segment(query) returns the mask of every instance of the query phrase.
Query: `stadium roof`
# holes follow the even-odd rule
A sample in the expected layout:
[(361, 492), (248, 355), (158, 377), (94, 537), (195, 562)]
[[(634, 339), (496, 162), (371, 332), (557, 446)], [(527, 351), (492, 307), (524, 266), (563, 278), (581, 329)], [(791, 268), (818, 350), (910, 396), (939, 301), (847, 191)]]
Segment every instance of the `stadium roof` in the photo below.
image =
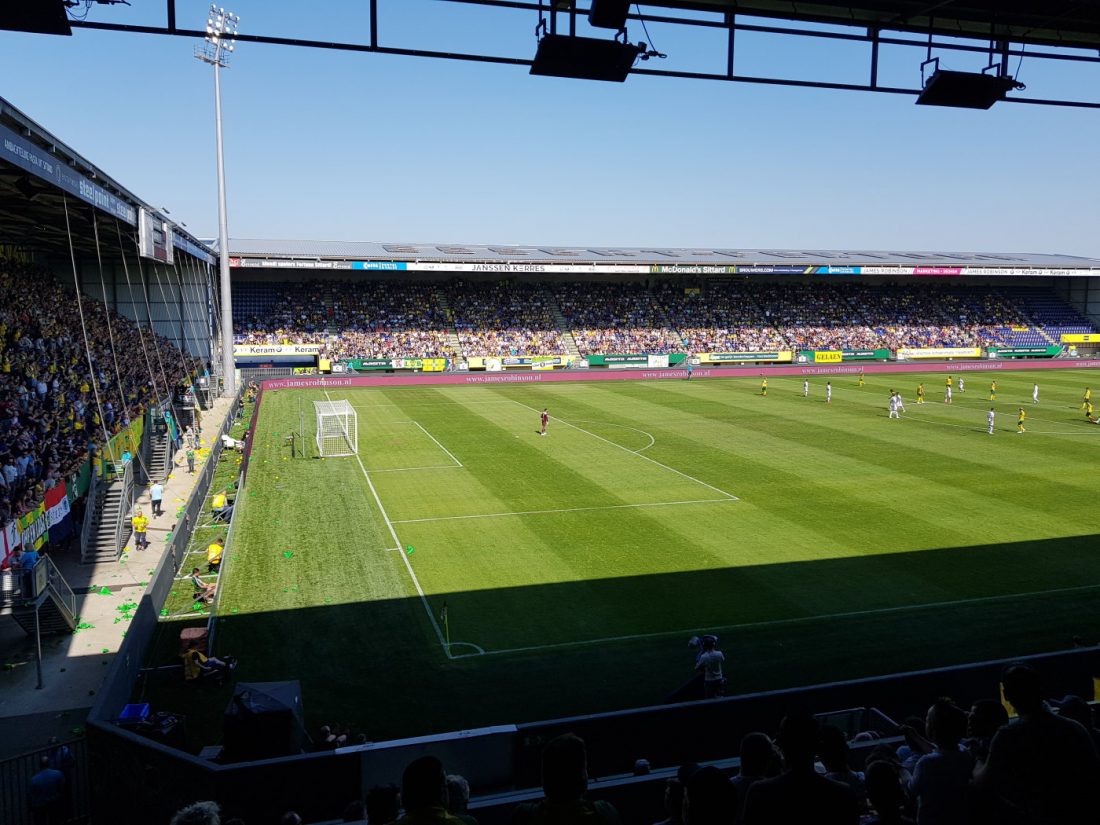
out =
[(533, 245), (489, 245), (296, 240), (229, 239), (230, 255), (234, 258), (279, 261), (363, 261), (467, 263), (576, 264), (624, 264), (680, 266), (711, 265), (771, 265), (801, 267), (820, 265), (934, 266), (967, 267), (1008, 267), (1070, 269), (1100, 269), (1100, 258), (1052, 254), (866, 250), (804, 250), (707, 248), (610, 247)]

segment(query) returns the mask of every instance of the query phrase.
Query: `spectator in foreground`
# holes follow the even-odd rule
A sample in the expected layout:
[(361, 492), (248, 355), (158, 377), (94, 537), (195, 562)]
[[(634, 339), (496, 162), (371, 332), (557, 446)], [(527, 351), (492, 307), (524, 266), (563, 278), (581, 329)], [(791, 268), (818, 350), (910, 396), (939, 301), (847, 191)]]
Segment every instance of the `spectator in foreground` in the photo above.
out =
[(940, 698), (930, 708), (927, 715), (926, 731), (934, 746), (933, 751), (921, 757), (915, 767), (910, 789), (917, 802), (917, 825), (964, 825), (970, 821), (968, 787), (974, 765), (973, 757), (968, 751), (960, 749), (960, 743), (966, 732), (967, 714), (950, 699)]
[(694, 773), (685, 785), (683, 808), (683, 818), (686, 825), (728, 825), (733, 821), (737, 811), (737, 791), (728, 778), (718, 769), (712, 766), (705, 766)]
[(1005, 670), (1002, 681), (1005, 697), (1017, 712), (1018, 718), (1001, 728), (991, 740), (988, 759), (975, 770), (975, 783), (1018, 815), (1016, 821), (1030, 825), (1083, 825), (1096, 823), (1097, 797), (1097, 781), (1100, 777), (1100, 762), (1088, 732), (1077, 722), (1054, 715), (1043, 702), (1039, 674), (1028, 665), (1012, 665)]
[(850, 748), (843, 731), (833, 725), (824, 725), (821, 730), (820, 759), (826, 770), (826, 777), (849, 787), (859, 801), (865, 797), (865, 777), (863, 773), (851, 770), (849, 763)]
[(468, 809), (470, 791), (469, 782), (461, 775), (448, 774), (446, 778), (447, 802), (447, 810), (466, 825), (478, 825), (476, 818), (469, 814)]
[(740, 773), (731, 780), (737, 791), (738, 804), (735, 822), (740, 823), (744, 815), (745, 801), (749, 788), (764, 778), (773, 775), (772, 770), (777, 757), (773, 743), (766, 734), (759, 732), (751, 732), (743, 737), (740, 744)]
[(388, 785), (384, 786), (375, 786), (368, 790), (365, 800), (366, 814), (367, 821), (373, 825), (384, 825), (397, 819), (399, 814), (399, 788), (395, 785)]
[(813, 823), (817, 825), (854, 825), (858, 822), (857, 801), (849, 788), (816, 773), (814, 764), (819, 737), (819, 724), (812, 715), (801, 713), (787, 715), (782, 721), (777, 741), (783, 757), (783, 773), (777, 777), (756, 782), (749, 790), (744, 811), (744, 825), (770, 825), (774, 823)]
[(666, 781), (664, 797), (664, 808), (667, 817), (654, 825), (683, 825), (683, 810), (684, 788), (679, 779), (671, 778)]
[(968, 715), (967, 737), (962, 744), (971, 752), (976, 761), (983, 761), (987, 758), (990, 744), (993, 737), (999, 729), (1009, 721), (1008, 712), (1000, 702), (992, 699), (982, 699), (974, 702)]
[(169, 825), (220, 825), (220, 810), (218, 804), (212, 801), (203, 801), (193, 803), (180, 809), (172, 818)]
[(424, 756), (413, 761), (406, 768), (402, 776), (401, 799), (405, 812), (401, 818), (395, 821), (400, 825), (464, 825), (461, 821), (447, 811), (446, 805), (447, 799), (446, 778), (442, 762), (433, 756)]
[(898, 765), (891, 761), (880, 760), (871, 762), (868, 766), (865, 775), (867, 797), (874, 814), (862, 825), (914, 825), (914, 820), (904, 814), (905, 798)]
[(511, 816), (512, 825), (581, 825), (619, 825), (620, 819), (617, 810), (608, 802), (587, 800), (584, 795), (588, 784), (586, 753), (583, 740), (572, 734), (565, 734), (549, 741), (542, 752), (542, 775), (544, 798), (537, 802), (519, 804)]
[(61, 770), (51, 767), (49, 756), (44, 754), (40, 757), (39, 771), (32, 776), (30, 781), (29, 802), (35, 825), (60, 825), (64, 817), (65, 777)]

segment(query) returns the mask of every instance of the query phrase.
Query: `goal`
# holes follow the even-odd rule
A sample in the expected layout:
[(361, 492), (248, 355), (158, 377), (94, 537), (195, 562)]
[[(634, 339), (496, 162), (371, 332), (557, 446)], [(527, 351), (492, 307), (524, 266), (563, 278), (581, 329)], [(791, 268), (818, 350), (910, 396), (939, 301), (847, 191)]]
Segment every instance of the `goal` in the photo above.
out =
[(317, 418), (316, 439), (318, 454), (322, 457), (333, 457), (355, 455), (358, 449), (357, 438), (357, 415), (353, 407), (345, 400), (336, 401), (313, 401)]

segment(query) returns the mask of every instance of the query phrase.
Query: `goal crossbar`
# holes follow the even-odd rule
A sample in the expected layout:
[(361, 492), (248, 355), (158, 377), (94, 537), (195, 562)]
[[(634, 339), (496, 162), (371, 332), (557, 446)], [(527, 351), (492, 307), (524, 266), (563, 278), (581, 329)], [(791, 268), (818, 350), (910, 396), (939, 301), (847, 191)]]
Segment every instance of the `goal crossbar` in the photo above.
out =
[(358, 453), (358, 440), (357, 415), (353, 406), (346, 400), (313, 401), (316, 415), (316, 442), (318, 453), (321, 457), (334, 457), (354, 455)]

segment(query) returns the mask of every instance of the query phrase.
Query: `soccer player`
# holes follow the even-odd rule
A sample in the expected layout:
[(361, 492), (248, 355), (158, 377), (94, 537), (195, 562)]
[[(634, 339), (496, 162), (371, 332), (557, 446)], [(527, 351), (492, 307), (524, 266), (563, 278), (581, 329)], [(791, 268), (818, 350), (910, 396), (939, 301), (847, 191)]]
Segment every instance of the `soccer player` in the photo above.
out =
[(865, 382), (864, 381), (864, 371), (862, 367), (859, 375), (858, 386), (863, 387)]
[(1085, 401), (1085, 411), (1087, 416), (1093, 416), (1093, 404), (1089, 401)]
[(917, 396), (917, 405), (926, 403), (924, 399), (925, 393), (923, 383), (918, 385), (916, 394)]
[(963, 376), (960, 376), (958, 383), (958, 390), (961, 394), (965, 392), (965, 380)]
[(809, 389), (808, 380), (804, 380), (803, 392), (804, 398), (808, 398), (808, 393)]
[(988, 434), (992, 435), (994, 431), (995, 415), (995, 410), (991, 407), (987, 415), (988, 429)]
[(901, 395), (900, 396), (900, 391), (895, 394), (897, 402), (897, 407), (899, 412), (905, 412), (905, 407), (904, 402)]
[(1026, 418), (1026, 410), (1022, 407), (1019, 408), (1017, 425), (1017, 432), (1018, 434), (1022, 433), (1026, 431), (1024, 425)]
[(767, 396), (768, 386), (768, 382), (766, 377), (763, 376), (761, 386), (761, 396)]
[(889, 410), (888, 419), (901, 419), (898, 410), (897, 395), (892, 389), (891, 391), (889, 401)]
[(1037, 404), (1039, 400), (1039, 386), (1036, 382), (1033, 386), (1032, 398), (1033, 404)]
[(953, 378), (950, 374), (946, 379), (946, 387), (949, 388), (953, 388)]
[(686, 379), (689, 380), (691, 379), (693, 371), (693, 365), (689, 359), (687, 362), (687, 366), (686, 368), (687, 372)]
[(995, 380), (992, 380), (990, 388), (990, 401), (995, 401), (997, 393), (997, 385)]
[(541, 426), (540, 435), (544, 437), (547, 433), (549, 418), (548, 409), (545, 407), (540, 416), (540, 420)]
[(945, 386), (945, 391), (944, 404), (952, 404), (952, 397), (953, 393), (951, 384), (949, 383)]
[(1083, 399), (1082, 409), (1086, 409), (1090, 405), (1091, 399), (1091, 388), (1087, 387), (1086, 388)]
[(827, 404), (831, 404), (832, 390), (831, 386), (831, 382), (827, 382), (826, 387), (826, 400)]

